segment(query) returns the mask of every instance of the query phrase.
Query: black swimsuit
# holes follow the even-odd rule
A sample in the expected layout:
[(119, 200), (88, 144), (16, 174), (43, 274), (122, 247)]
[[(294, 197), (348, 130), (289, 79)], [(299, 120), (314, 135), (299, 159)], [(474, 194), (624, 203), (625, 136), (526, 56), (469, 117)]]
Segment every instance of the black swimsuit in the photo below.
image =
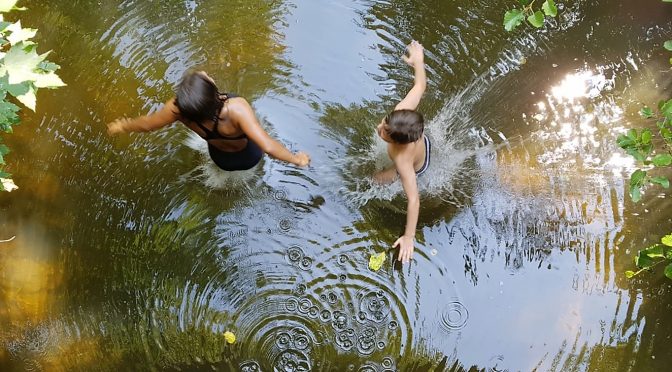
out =
[[(223, 136), (217, 131), (217, 127), (219, 120), (219, 111), (212, 120), (215, 124), (213, 130), (210, 130), (201, 123), (196, 123), (205, 134), (204, 138), (208, 143), (208, 149), (211, 158), (219, 168), (228, 171), (248, 170), (255, 166), (260, 161), (263, 156), (263, 152), (255, 142), (247, 138), (245, 134), (233, 137)], [(245, 148), (239, 151), (233, 152), (226, 152), (212, 145), (209, 140), (223, 140), (234, 140), (247, 139), (247, 144)], [(225, 94), (223, 102), (229, 99), (237, 96), (233, 94)]]

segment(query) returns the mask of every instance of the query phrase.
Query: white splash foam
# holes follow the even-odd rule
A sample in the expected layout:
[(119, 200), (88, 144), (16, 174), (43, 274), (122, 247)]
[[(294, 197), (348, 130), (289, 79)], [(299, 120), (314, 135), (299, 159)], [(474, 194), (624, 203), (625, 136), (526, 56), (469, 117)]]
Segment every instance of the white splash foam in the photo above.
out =
[[(494, 154), (495, 149), (494, 142), (485, 129), (474, 123), (478, 122), (470, 115), (471, 109), (488, 86), (485, 77), (481, 77), (450, 99), (436, 117), (426, 124), (425, 132), (432, 144), (430, 165), (427, 171), (418, 178), (418, 185), (421, 193), (441, 198), (456, 205), (462, 193), (455, 181), (463, 178), (475, 170), (466, 168), (466, 161), (475, 156)], [(345, 159), (342, 169), (355, 169), (354, 175), (346, 175), (354, 178), (351, 185), (340, 189), (347, 199), (358, 207), (372, 200), (390, 200), (403, 193), (403, 188), (399, 180), (387, 185), (375, 183), (370, 175), (355, 171), (373, 163), (377, 171), (390, 167), (392, 163), (387, 154), (387, 144), (374, 133), (373, 143), (360, 157)], [(502, 133), (496, 133), (502, 138)]]
[(208, 150), (207, 142), (205, 141), (195, 133), (190, 131), (187, 136), (184, 142), (186, 146), (198, 152), (200, 156), (200, 163), (190, 175), (202, 182), (205, 186), (214, 190), (234, 190), (239, 191), (241, 188), (250, 191), (252, 185), (256, 184), (256, 180), (260, 177), (259, 172), (260, 164), (249, 170), (239, 171), (225, 171), (218, 167), (211, 159)]

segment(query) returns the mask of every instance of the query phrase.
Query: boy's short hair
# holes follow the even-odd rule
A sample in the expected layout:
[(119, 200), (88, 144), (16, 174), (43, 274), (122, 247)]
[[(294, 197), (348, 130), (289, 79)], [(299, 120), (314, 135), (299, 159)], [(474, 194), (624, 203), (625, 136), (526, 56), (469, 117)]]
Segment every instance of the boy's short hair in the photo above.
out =
[(422, 136), (424, 129), (424, 119), (422, 115), (414, 110), (402, 109), (400, 110), (396, 110), (387, 115), (385, 119), (385, 129), (390, 138), (396, 143), (401, 144), (405, 144), (417, 141)]

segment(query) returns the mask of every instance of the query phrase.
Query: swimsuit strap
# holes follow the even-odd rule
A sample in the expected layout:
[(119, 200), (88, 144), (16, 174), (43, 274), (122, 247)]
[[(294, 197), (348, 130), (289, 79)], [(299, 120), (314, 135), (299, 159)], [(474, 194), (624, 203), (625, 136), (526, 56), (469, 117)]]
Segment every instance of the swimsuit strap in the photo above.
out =
[[(221, 107), (214, 115), (212, 119), (214, 124), (212, 131), (206, 127), (201, 123), (196, 123), (206, 134), (206, 141), (215, 139), (236, 140), (245, 139), (248, 137), (244, 133), (240, 135), (236, 136), (225, 136), (220, 134), (217, 129), (219, 122), (219, 118), (221, 111)], [(237, 97), (235, 94), (233, 94), (218, 92), (219, 97), (224, 96), (224, 99), (220, 98), (223, 104), (230, 98)]]

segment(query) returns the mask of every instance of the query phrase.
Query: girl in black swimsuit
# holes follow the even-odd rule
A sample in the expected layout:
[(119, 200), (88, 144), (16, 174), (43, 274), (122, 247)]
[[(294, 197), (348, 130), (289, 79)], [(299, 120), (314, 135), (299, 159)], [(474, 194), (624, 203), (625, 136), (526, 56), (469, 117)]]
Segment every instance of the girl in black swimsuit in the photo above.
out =
[(260, 125), (249, 104), (244, 98), (231, 94), (223, 94), (219, 92), (214, 82), (204, 71), (187, 72), (176, 89), (176, 96), (165, 103), (160, 110), (152, 114), (131, 119), (122, 118), (108, 124), (108, 134), (113, 135), (130, 132), (142, 132), (156, 130), (179, 120), (207, 141), (211, 158), (221, 169), (229, 171), (245, 170), (254, 167), (261, 159), (265, 152), (275, 158), (300, 166), (306, 166), (310, 160), (307, 154), (301, 152), (293, 154), (281, 144), (269, 136)]

